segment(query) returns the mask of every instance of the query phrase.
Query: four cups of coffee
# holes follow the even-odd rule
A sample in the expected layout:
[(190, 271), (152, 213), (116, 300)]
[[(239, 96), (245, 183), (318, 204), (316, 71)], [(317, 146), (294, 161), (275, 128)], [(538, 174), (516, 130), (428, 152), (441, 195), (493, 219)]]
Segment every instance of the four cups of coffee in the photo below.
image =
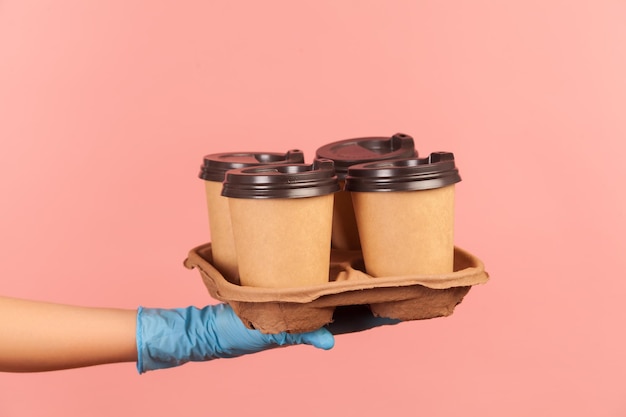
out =
[(426, 157), (419, 158), (412, 136), (397, 134), (390, 137), (373, 137), (349, 139), (330, 143), (318, 149), (313, 164), (306, 164), (301, 150), (291, 150), (284, 153), (238, 152), (205, 155), (199, 176), (205, 184), (212, 248), (213, 265), (231, 282), (246, 286), (273, 288), (284, 288), (323, 285), (329, 282), (331, 249), (362, 251), (366, 272), (375, 277), (448, 274), (453, 272), (454, 250), (454, 185), (461, 180), (452, 152), (435, 152)]

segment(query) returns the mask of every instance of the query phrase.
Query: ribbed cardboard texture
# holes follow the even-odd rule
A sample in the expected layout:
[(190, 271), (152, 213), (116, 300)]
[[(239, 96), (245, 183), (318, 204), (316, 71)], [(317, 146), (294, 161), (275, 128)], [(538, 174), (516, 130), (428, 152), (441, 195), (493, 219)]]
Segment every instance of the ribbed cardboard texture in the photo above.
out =
[(434, 318), (450, 315), (474, 285), (486, 283), (489, 277), (481, 260), (463, 249), (454, 247), (454, 272), (449, 274), (384, 277), (374, 278), (364, 272), (363, 259), (360, 251), (332, 250), (330, 266), (330, 282), (320, 285), (297, 288), (281, 288), (277, 289), (241, 286), (229, 282), (212, 264), (211, 242), (191, 249), (183, 265), (190, 269), (197, 268), (206, 287), (213, 298), (230, 304), (235, 312), (246, 326), (267, 333), (312, 331), (332, 322), (333, 312), (338, 306), (369, 305), (374, 315), (406, 321)]

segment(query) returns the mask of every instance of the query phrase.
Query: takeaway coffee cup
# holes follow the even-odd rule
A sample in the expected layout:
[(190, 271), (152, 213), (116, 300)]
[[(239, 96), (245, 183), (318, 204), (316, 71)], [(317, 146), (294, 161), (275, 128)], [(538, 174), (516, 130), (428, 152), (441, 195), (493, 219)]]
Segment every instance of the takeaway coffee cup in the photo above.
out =
[(243, 168), (227, 172), (222, 193), (228, 199), (241, 285), (258, 287), (281, 288), (309, 286), (327, 283), (329, 279), (330, 256), (331, 248), (330, 241), (332, 218), (333, 195), (339, 188), (332, 160), (315, 160), (312, 165), (296, 164)]
[[(337, 175), (340, 182), (340, 187), (343, 189), (346, 175), (349, 167), (356, 164), (402, 158), (408, 158), (417, 156), (413, 138), (407, 134), (398, 133), (390, 137), (366, 137), (343, 140), (327, 144), (316, 151), (316, 157), (334, 160)], [(360, 239), (350, 192), (342, 190), (335, 194), (332, 235), (332, 244), (335, 249), (357, 250), (361, 248)]]
[(425, 158), (414, 158), (362, 164), (350, 167), (346, 179), (346, 189), (352, 193), (355, 213), (360, 235), (366, 271), (374, 277), (453, 273), (454, 251), (454, 184), (461, 181), (452, 152), (436, 152)]
[(218, 153), (205, 156), (198, 176), (205, 181), (206, 197), (212, 246), (213, 263), (220, 272), (233, 283), (238, 283), (237, 261), (227, 198), (221, 196), (223, 182), (227, 171), (247, 167), (289, 163), (304, 163), (304, 157), (303, 152), (299, 150), (291, 150), (285, 153), (243, 152)]

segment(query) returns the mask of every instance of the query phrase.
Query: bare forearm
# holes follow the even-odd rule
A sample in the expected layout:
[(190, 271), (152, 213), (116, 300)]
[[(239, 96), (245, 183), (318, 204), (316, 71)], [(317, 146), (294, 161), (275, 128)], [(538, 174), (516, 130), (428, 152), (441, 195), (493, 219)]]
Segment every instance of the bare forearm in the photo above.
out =
[(108, 363), (137, 361), (136, 341), (136, 310), (81, 307), (0, 297), (0, 371), (27, 372), (45, 371), (80, 367)]

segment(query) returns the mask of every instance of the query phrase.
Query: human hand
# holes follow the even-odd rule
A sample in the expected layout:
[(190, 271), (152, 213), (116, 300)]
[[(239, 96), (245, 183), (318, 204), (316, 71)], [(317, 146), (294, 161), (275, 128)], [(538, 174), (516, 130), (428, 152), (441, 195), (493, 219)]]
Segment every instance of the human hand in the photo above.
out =
[(295, 334), (284, 333), (274, 334), (264, 334), (259, 331), (247, 329), (228, 304), (218, 304), (199, 309), (195, 307), (168, 309), (139, 308), (137, 314), (137, 348), (138, 352), (137, 369), (141, 373), (151, 370), (162, 369), (181, 365), (190, 361), (205, 361), (218, 358), (231, 358), (247, 354), (254, 353), (280, 346), (306, 344), (327, 350), (334, 346), (334, 338), (329, 330), (322, 328), (312, 332)]

